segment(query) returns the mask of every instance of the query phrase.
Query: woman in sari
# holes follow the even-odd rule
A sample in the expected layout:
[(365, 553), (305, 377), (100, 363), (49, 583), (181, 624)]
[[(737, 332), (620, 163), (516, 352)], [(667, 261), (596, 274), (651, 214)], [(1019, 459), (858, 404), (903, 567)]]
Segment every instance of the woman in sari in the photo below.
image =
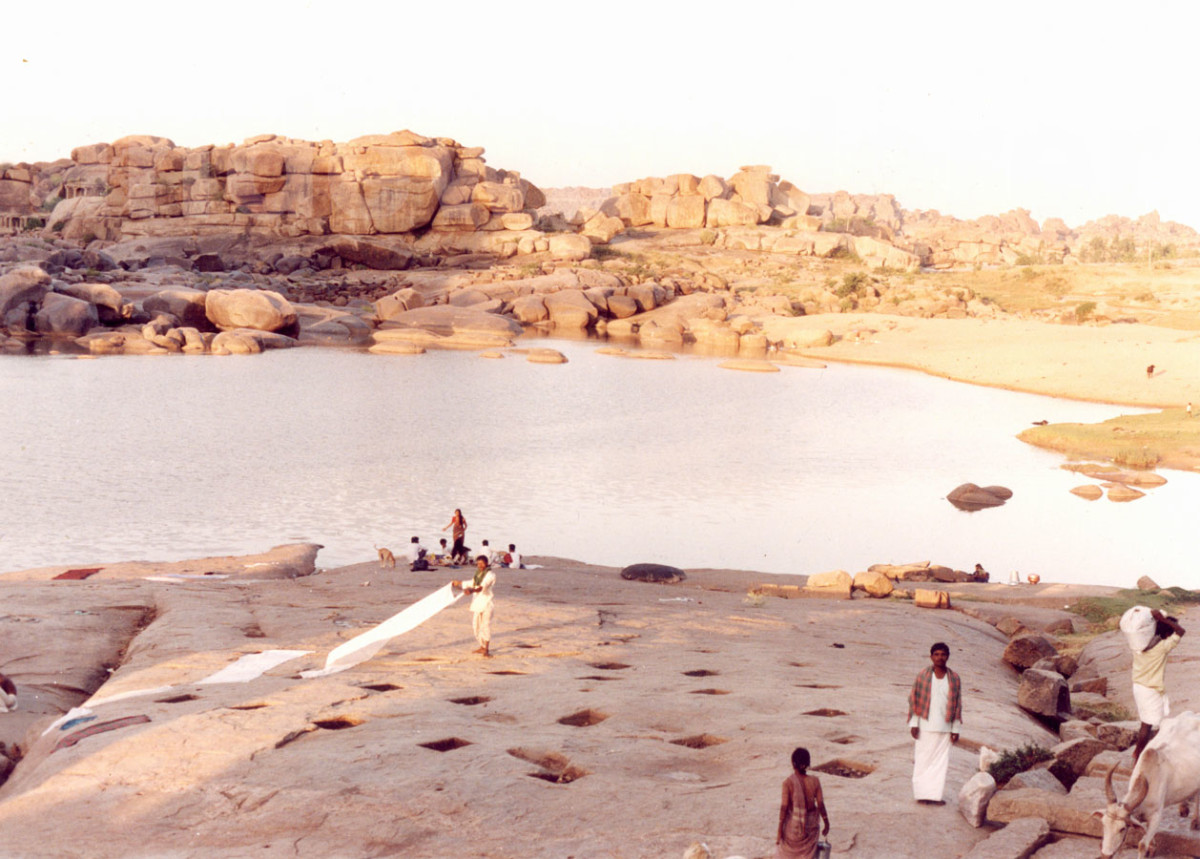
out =
[(794, 750), (792, 754), (793, 773), (783, 782), (777, 841), (776, 859), (815, 859), (818, 854), (818, 813), (824, 824), (822, 835), (828, 835), (830, 826), (820, 783), (817, 777), (805, 774), (811, 760), (808, 750), (801, 747)]
[(455, 510), (451, 520), (442, 530), (452, 529), (452, 535), (454, 541), (450, 556), (453, 564), (467, 564), (467, 554), (464, 542), (467, 524), (460, 508)]

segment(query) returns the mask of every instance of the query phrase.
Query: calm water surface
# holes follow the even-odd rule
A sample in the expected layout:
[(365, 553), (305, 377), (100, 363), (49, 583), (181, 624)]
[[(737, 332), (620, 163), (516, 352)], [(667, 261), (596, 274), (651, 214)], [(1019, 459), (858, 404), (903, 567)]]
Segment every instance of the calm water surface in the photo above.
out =
[[(1144, 573), (1167, 585), (1200, 586), (1189, 560), (1200, 498), (1200, 475), (1166, 472), (1170, 482), (1134, 503), (1085, 502), (1067, 491), (1085, 480), (1060, 469), (1062, 457), (1021, 444), (1013, 436), (1034, 420), (1095, 422), (1131, 410), (966, 386), (905, 371), (849, 366), (755, 374), (721, 370), (716, 359), (686, 356), (674, 361), (629, 360), (596, 354), (594, 342), (553, 342), (571, 361), (565, 365), (534, 365), (516, 355), (488, 361), (473, 353), (433, 352), (417, 357), (305, 348), (242, 358), (159, 357), (9, 357), (0, 360), (0, 452), (7, 480), (0, 501), (0, 570), (138, 559), (175, 560), (213, 554), (256, 552), (291, 540), (323, 543), (318, 564), (331, 567), (375, 558), (374, 544), (400, 548), (414, 533), (435, 544), (456, 506), (468, 517), (467, 545), (516, 543), (525, 554), (550, 554), (616, 566), (645, 561), (804, 574), (926, 559), (967, 570), (979, 561), (997, 577), (1038, 572), (1045, 580), (1130, 585)], [(1008, 485), (1015, 497), (1002, 508), (964, 514), (944, 500), (949, 491), (962, 482)]]

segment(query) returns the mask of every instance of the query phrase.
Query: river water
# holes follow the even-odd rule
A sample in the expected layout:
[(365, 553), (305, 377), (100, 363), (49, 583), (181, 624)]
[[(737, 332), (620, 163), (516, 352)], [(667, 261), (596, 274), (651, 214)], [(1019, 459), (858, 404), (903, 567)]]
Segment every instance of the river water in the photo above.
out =
[[(258, 552), (280, 543), (310, 540), (324, 545), (317, 564), (328, 567), (374, 559), (376, 544), (399, 550), (413, 534), (434, 545), (456, 506), (466, 513), (468, 546), (516, 544), (523, 553), (555, 555), (620, 567), (637, 561), (802, 574), (924, 560), (970, 570), (978, 561), (997, 578), (1037, 572), (1044, 580), (1130, 586), (1145, 573), (1164, 585), (1200, 586), (1190, 564), (1200, 475), (1167, 471), (1169, 482), (1134, 503), (1087, 502), (1067, 492), (1086, 480), (1061, 469), (1062, 457), (1024, 445), (1014, 435), (1035, 420), (1095, 422), (1135, 409), (1075, 402), (952, 383), (908, 371), (840, 365), (763, 374), (722, 370), (718, 359), (684, 355), (673, 361), (631, 360), (596, 353), (596, 342), (553, 341), (571, 360), (565, 365), (530, 364), (517, 354), (491, 361), (473, 353), (433, 351), (418, 357), (313, 348), (282, 350), (251, 357), (139, 356), (81, 360), (66, 356), (0, 357), (0, 455), (6, 478), (0, 501), (0, 569)], [(965, 514), (944, 500), (949, 490), (966, 481), (1009, 486), (1015, 496), (1003, 507)]]

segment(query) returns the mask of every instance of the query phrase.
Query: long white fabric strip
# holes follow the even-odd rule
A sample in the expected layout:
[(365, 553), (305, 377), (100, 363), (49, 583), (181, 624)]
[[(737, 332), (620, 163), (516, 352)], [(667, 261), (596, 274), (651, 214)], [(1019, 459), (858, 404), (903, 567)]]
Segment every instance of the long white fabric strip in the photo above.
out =
[(270, 650), (262, 652), (242, 655), (239, 659), (216, 672), (198, 681), (197, 684), (248, 682), (260, 676), (267, 671), (285, 662), (311, 652), (304, 650)]
[(448, 583), (442, 587), (389, 618), (377, 626), (341, 644), (330, 652), (323, 669), (301, 672), (301, 676), (307, 678), (318, 677), (336, 673), (370, 659), (392, 638), (412, 630), (458, 600), (463, 595)]

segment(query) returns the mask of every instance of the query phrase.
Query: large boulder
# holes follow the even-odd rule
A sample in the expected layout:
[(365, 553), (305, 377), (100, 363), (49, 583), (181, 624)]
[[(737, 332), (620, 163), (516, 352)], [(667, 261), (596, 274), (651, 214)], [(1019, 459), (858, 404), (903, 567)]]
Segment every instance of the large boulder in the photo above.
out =
[(150, 314), (159, 313), (170, 314), (179, 320), (181, 325), (192, 327), (203, 330), (211, 328), (206, 310), (206, 292), (181, 287), (165, 289), (142, 300), (142, 309)]
[(38, 266), (22, 266), (0, 276), (0, 320), (4, 319), (11, 310), (24, 303), (39, 303), (50, 290), (51, 276)]
[(1040, 659), (1050, 659), (1057, 656), (1057, 649), (1053, 643), (1043, 635), (1031, 634), (1013, 638), (1006, 647), (1002, 658), (1006, 662), (1019, 670), (1031, 669)]
[(961, 788), (958, 797), (958, 811), (971, 826), (979, 829), (986, 821), (987, 804), (996, 790), (996, 783), (993, 777), (987, 772), (977, 772)]
[(1051, 750), (1056, 760), (1065, 763), (1077, 778), (1085, 774), (1092, 759), (1101, 753), (1109, 749), (1107, 743), (1091, 737), (1082, 737), (1057, 744)]
[(514, 320), (503, 316), (471, 308), (456, 307), (452, 305), (435, 305), (412, 309), (394, 316), (393, 322), (403, 326), (420, 329), (442, 335), (462, 334), (467, 333), (488, 335), (492, 337), (511, 338), (519, 336), (523, 331), (521, 325)]
[(360, 265), (377, 270), (405, 270), (409, 265), (413, 256), (406, 251), (390, 248), (384, 245), (350, 237), (338, 237), (315, 252), (317, 254), (337, 255), (345, 262)]
[(971, 850), (963, 855), (963, 859), (1016, 859), (1016, 857), (1030, 857), (1038, 853), (1040, 848), (1051, 839), (1051, 825), (1037, 814), (1015, 820), (974, 845)]
[(889, 596), (894, 591), (894, 583), (883, 572), (869, 570), (856, 573), (853, 579), (853, 589), (861, 590), (873, 597), (881, 598)]
[(288, 301), (276, 292), (264, 290), (240, 289), (217, 289), (206, 293), (206, 314), (209, 321), (222, 331), (244, 328), (258, 329), (263, 331), (286, 332), (297, 330), (297, 314)]
[(118, 291), (108, 284), (86, 282), (67, 285), (61, 288), (61, 292), (72, 297), (82, 300), (95, 305), (102, 321), (112, 321), (130, 317), (132, 310), (132, 305), (125, 300)]
[(569, 289), (543, 295), (542, 299), (548, 313), (550, 321), (556, 328), (586, 329), (597, 320), (599, 313), (594, 303), (580, 290)]
[(621, 579), (647, 582), (672, 584), (686, 580), (686, 575), (684, 571), (672, 566), (650, 563), (639, 563), (624, 567), (620, 573)]
[(811, 574), (804, 585), (806, 590), (815, 591), (827, 594), (834, 594), (850, 598), (853, 586), (853, 578), (848, 572), (840, 570)]
[(64, 336), (74, 338), (81, 336), (100, 323), (96, 306), (86, 301), (57, 293), (48, 293), (42, 300), (41, 308), (36, 312), (34, 327), (36, 331), (53, 336)]
[(1063, 677), (1057, 673), (1034, 669), (1029, 669), (1022, 674), (1018, 694), (1018, 706), (1031, 713), (1052, 719), (1064, 718), (1071, 712), (1070, 693)]

